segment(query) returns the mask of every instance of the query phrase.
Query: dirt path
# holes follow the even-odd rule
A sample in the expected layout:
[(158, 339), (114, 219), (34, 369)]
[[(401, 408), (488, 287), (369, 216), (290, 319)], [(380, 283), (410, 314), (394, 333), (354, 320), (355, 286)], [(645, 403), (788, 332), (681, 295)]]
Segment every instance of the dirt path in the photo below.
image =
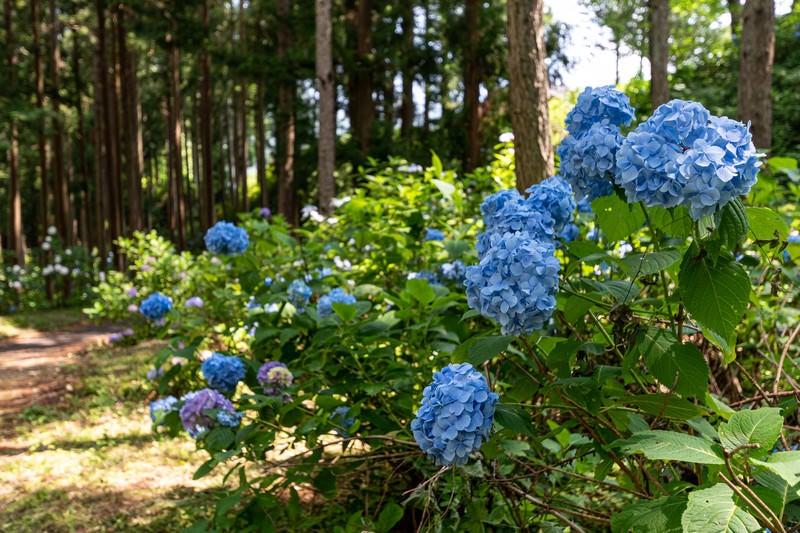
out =
[(78, 354), (83, 350), (99, 343), (115, 328), (111, 326), (99, 326), (86, 323), (59, 331), (43, 332), (32, 330), (26, 330), (18, 336), (0, 341), (0, 414), (0, 434), (4, 433), (10, 418), (22, 412), (31, 405), (50, 405), (58, 402), (65, 391), (69, 389), (77, 378), (76, 373), (71, 370), (80, 363)]

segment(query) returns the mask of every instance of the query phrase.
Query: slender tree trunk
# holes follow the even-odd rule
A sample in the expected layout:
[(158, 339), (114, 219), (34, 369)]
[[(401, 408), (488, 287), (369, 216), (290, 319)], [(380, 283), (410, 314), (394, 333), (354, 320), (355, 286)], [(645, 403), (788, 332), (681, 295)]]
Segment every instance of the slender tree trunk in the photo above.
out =
[(269, 207), (269, 196), (266, 172), (265, 138), (264, 117), (264, 106), (263, 83), (263, 79), (258, 79), (256, 85), (256, 107), (254, 123), (255, 127), (256, 157), (256, 163), (260, 195), (261, 207)]
[(523, 192), (532, 185), (541, 182), (554, 173), (554, 161), (550, 133), (548, 103), (548, 80), (545, 62), (546, 56), (543, 37), (542, 0), (507, 0), (507, 30), (509, 45), (510, 100), (512, 127), (515, 137), (515, 165), (518, 191)]
[(374, 103), (372, 98), (373, 84), (372, 74), (373, 69), (370, 57), (372, 52), (372, 0), (352, 0), (348, 6), (347, 16), (350, 33), (355, 39), (355, 48), (353, 72), (350, 73), (348, 86), (349, 98), (349, 114), (351, 125), (351, 131), (358, 144), (362, 161), (366, 159), (369, 154), (369, 146), (374, 118)]
[(169, 70), (170, 100), (168, 128), (168, 137), (170, 148), (170, 166), (172, 177), (172, 183), (170, 190), (174, 193), (171, 200), (173, 211), (173, 219), (170, 224), (178, 249), (183, 251), (186, 247), (186, 232), (185, 209), (183, 190), (183, 173), (181, 155), (181, 123), (180, 62), (178, 45), (175, 40), (176, 22), (173, 21), (173, 26), (169, 41)]
[(478, 24), (481, 5), (481, 0), (467, 0), (465, 10), (466, 43), (464, 57), (464, 110), (467, 124), (466, 137), (466, 151), (464, 163), (464, 170), (469, 173), (478, 166), (480, 157), (480, 107), (479, 92), (481, 77), (481, 60), (478, 54), (479, 37), (480, 39)]
[[(248, 147), (247, 125), (248, 119), (248, 107), (247, 103), (248, 93), (248, 84), (245, 75), (239, 75), (239, 100), (238, 104), (239, 108), (238, 119), (240, 145), (237, 151), (238, 165), (241, 169), (240, 182), (241, 204), (241, 209), (246, 212), (250, 210), (247, 178), (248, 156), (249, 152)], [(246, 14), (244, 6), (244, 2), (239, 1), (239, 34), (240, 52), (243, 57), (247, 57)]]
[(649, 0), (650, 29), (649, 50), (651, 69), (651, 102), (654, 109), (669, 100), (668, 61), (669, 57), (669, 17), (670, 9), (669, 0)]
[[(37, 134), (37, 149), (39, 158), (40, 190), (40, 205), (42, 229), (41, 235), (45, 235), (50, 223), (50, 209), (49, 204), (50, 190), (48, 176), (48, 164), (49, 148), (45, 133), (45, 115), (44, 110), (45, 104), (42, 44), (40, 35), (41, 31), (40, 8), (39, 0), (31, 0), (32, 24), (32, 37), (33, 43), (36, 107), (40, 117), (36, 122)], [(39, 265), (44, 267), (45, 259), (43, 255)]]
[(55, 0), (50, 0), (50, 12), (51, 62), (50, 76), (52, 89), (51, 94), (52, 124), (53, 134), (52, 138), (53, 156), (52, 166), (53, 172), (54, 196), (56, 226), (66, 246), (71, 246), (74, 242), (72, 218), (70, 214), (69, 189), (66, 176), (63, 143), (63, 128), (60, 107), (60, 68), (61, 58), (59, 38), (60, 31)]
[(72, 63), (74, 87), (77, 100), (76, 105), (77, 129), (75, 133), (77, 144), (78, 169), (81, 194), (81, 210), (79, 218), (80, 230), (80, 240), (90, 249), (98, 246), (94, 231), (94, 227), (90, 221), (90, 210), (89, 163), (87, 155), (85, 123), (83, 104), (84, 85), (81, 74), (81, 65), (82, 59), (79, 32), (72, 31), (73, 38)]
[(403, 33), (403, 59), (401, 113), (401, 138), (410, 144), (412, 140), (414, 113), (413, 89), (414, 71), (414, 66), (412, 61), (413, 41), (413, 30), (414, 26), (413, 15), (413, 8), (411, 0), (404, 0), (403, 7), (402, 31)]
[[(98, 52), (95, 57), (95, 85), (94, 112), (96, 125), (92, 132), (95, 157), (94, 217), (94, 231), (97, 237), (97, 244), (100, 256), (104, 261), (110, 248), (110, 241), (105, 221), (109, 219), (109, 195), (107, 191), (108, 183), (104, 177), (110, 167), (108, 160), (109, 156), (106, 141), (106, 113), (104, 107), (106, 101), (103, 75), (105, 67)], [(106, 263), (102, 263), (104, 269)]]
[[(9, 217), (8, 232), (9, 248), (14, 251), (14, 263), (18, 265), (25, 265), (25, 250), (22, 229), (22, 213), (21, 186), (19, 172), (19, 147), (17, 118), (10, 116), (10, 145), (7, 151), (9, 182)], [(12, 4), (10, 0), (4, 0), (4, 27), (6, 34), (6, 44), (7, 61), (9, 70), (8, 77), (8, 91), (12, 98), (16, 98), (18, 58), (14, 36), (14, 29), (12, 25)]]
[(772, 142), (772, 74), (774, 57), (775, 37), (774, 31), (775, 21), (775, 7), (774, 0), (747, 0), (743, 8), (737, 112), (739, 120), (752, 123), (751, 130), (754, 144), (761, 149), (770, 149)]
[(332, 7), (331, 0), (316, 0), (316, 73), (319, 96), (319, 140), (318, 155), (319, 195), (319, 211), (326, 215), (332, 213), (332, 202), (335, 192), (334, 174), (335, 164), (335, 89), (332, 53), (332, 26), (331, 15)]
[(292, 32), (288, 19), (290, 12), (290, 5), (289, 0), (277, 0), (278, 30), (278, 55), (285, 64), (278, 87), (278, 103), (275, 122), (276, 130), (276, 162), (278, 185), (278, 211), (290, 223), (296, 224), (298, 220), (298, 213), (296, 202), (294, 162), (295, 148), (295, 111), (294, 107), (296, 82), (289, 66), (288, 54), (293, 44)]
[[(201, 231), (205, 231), (215, 223), (214, 194), (213, 155), (212, 135), (211, 90), (210, 56), (207, 50), (207, 45), (204, 39), (198, 55), (201, 73), (200, 90), (200, 113), (199, 120), (202, 169), (201, 174), (201, 182), (199, 194)], [(207, 37), (210, 31), (207, 0), (202, 0), (200, 7), (201, 17)]]

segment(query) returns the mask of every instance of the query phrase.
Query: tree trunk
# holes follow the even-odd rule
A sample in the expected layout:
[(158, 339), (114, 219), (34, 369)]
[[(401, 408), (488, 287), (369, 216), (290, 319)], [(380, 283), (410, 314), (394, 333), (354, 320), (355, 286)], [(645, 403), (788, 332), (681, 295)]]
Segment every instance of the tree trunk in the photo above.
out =
[(265, 138), (264, 117), (264, 106), (263, 83), (263, 79), (258, 79), (256, 83), (256, 106), (254, 122), (255, 129), (256, 159), (257, 179), (260, 191), (260, 199), (261, 207), (269, 207), (269, 196), (266, 172)]
[(319, 96), (319, 135), (318, 158), (319, 193), (319, 211), (326, 215), (332, 213), (332, 200), (335, 193), (334, 173), (335, 163), (335, 89), (332, 53), (332, 26), (331, 15), (332, 7), (331, 0), (316, 0), (316, 73)]
[[(240, 178), (241, 210), (245, 212), (250, 210), (247, 178), (248, 156), (249, 152), (248, 148), (247, 125), (248, 118), (247, 93), (248, 87), (247, 80), (244, 75), (239, 75), (238, 121), (240, 145), (238, 147), (237, 154), (238, 166), (241, 170)], [(239, 1), (239, 35), (240, 51), (242, 58), (247, 56), (245, 13), (244, 2)]]
[(478, 24), (481, 5), (480, 0), (466, 0), (465, 13), (466, 41), (464, 53), (464, 103), (463, 107), (466, 119), (466, 150), (464, 162), (464, 170), (469, 173), (478, 166), (480, 157), (480, 109), (479, 90), (481, 78), (481, 60), (478, 54), (479, 37), (480, 39)]
[(173, 21), (172, 33), (169, 37), (169, 69), (170, 103), (168, 117), (168, 131), (169, 151), (172, 182), (169, 188), (172, 193), (171, 201), (173, 216), (170, 227), (178, 249), (183, 251), (186, 247), (186, 232), (185, 209), (183, 189), (183, 174), (181, 152), (181, 123), (180, 62), (178, 45), (175, 40), (176, 22)]
[(53, 158), (52, 162), (56, 227), (66, 246), (71, 246), (74, 242), (72, 218), (70, 212), (69, 189), (65, 169), (65, 162), (63, 146), (63, 127), (60, 106), (60, 68), (61, 58), (59, 37), (60, 31), (57, 15), (55, 0), (50, 0), (51, 69), (50, 76), (52, 86), (51, 95), (52, 122), (53, 134), (52, 138)]
[(276, 162), (278, 185), (278, 211), (290, 223), (296, 224), (298, 220), (298, 214), (295, 197), (294, 149), (295, 135), (295, 111), (294, 107), (296, 82), (289, 64), (288, 52), (292, 46), (292, 31), (288, 21), (290, 10), (289, 0), (277, 0), (278, 28), (278, 57), (285, 63), (278, 90), (278, 103), (275, 120), (276, 132)]
[(84, 88), (80, 67), (82, 62), (79, 32), (72, 32), (73, 37), (72, 64), (74, 87), (77, 100), (76, 105), (77, 129), (75, 133), (78, 153), (79, 179), (81, 194), (81, 210), (79, 218), (79, 233), (81, 242), (90, 249), (99, 245), (95, 238), (94, 227), (90, 222), (90, 209), (89, 164), (86, 145), (86, 134), (84, 120), (83, 100)]
[[(401, 114), (401, 137), (410, 146), (412, 139), (414, 112), (413, 92), (414, 66), (412, 59), (413, 43), (413, 30), (414, 26), (413, 15), (413, 7), (410, 0), (403, 0), (402, 30), (403, 48), (402, 94), (400, 116)], [(387, 127), (393, 127), (390, 123)]]
[[(9, 248), (14, 251), (14, 263), (18, 265), (25, 265), (25, 250), (22, 229), (22, 208), (19, 169), (19, 147), (17, 118), (10, 116), (10, 145), (7, 151), (8, 160), (9, 190), (9, 217), (8, 234)], [(14, 40), (14, 29), (12, 25), (12, 4), (10, 0), (4, 0), (4, 27), (6, 34), (6, 49), (9, 72), (8, 77), (8, 91), (12, 98), (17, 98), (16, 90), (18, 57)]]
[(351, 34), (355, 36), (355, 52), (353, 60), (354, 65), (349, 77), (348, 89), (349, 95), (349, 116), (351, 124), (351, 132), (359, 147), (361, 159), (365, 161), (369, 154), (369, 146), (374, 118), (374, 103), (372, 98), (373, 84), (372, 72), (373, 68), (370, 57), (372, 49), (372, 0), (355, 0), (349, 3), (347, 17)]
[(670, 11), (669, 0), (649, 0), (650, 29), (649, 50), (649, 57), (651, 68), (651, 104), (654, 109), (669, 100), (668, 61), (669, 57), (669, 15)]
[(515, 160), (517, 189), (521, 192), (552, 175), (554, 171), (554, 160), (550, 135), (548, 101), (548, 80), (545, 60), (546, 56), (543, 37), (542, 0), (507, 0), (507, 31), (509, 46), (510, 103), (512, 126), (515, 137)]
[[(198, 57), (201, 72), (200, 91), (200, 114), (199, 118), (200, 132), (201, 159), (202, 163), (201, 182), (199, 194), (201, 231), (205, 231), (215, 223), (214, 192), (213, 157), (212, 132), (211, 93), (210, 55), (207, 50), (207, 45), (204, 38)], [(210, 25), (207, 0), (203, 0), (200, 5), (201, 17), (207, 37), (210, 33)]]
[(774, 27), (775, 19), (775, 7), (774, 0), (747, 0), (743, 8), (737, 112), (739, 120), (752, 123), (751, 130), (754, 144), (760, 149), (770, 149), (772, 141), (772, 76), (775, 41)]
[[(31, 0), (33, 46), (36, 102), (36, 108), (39, 114), (39, 118), (36, 123), (37, 133), (37, 149), (39, 158), (40, 190), (40, 212), (42, 227), (42, 235), (46, 234), (46, 231), (50, 224), (50, 211), (49, 204), (50, 190), (48, 176), (48, 161), (49, 149), (45, 133), (45, 118), (44, 108), (45, 104), (44, 87), (43, 60), (40, 32), (41, 25), (39, 0)], [(40, 262), (42, 267), (46, 264), (43, 256)]]

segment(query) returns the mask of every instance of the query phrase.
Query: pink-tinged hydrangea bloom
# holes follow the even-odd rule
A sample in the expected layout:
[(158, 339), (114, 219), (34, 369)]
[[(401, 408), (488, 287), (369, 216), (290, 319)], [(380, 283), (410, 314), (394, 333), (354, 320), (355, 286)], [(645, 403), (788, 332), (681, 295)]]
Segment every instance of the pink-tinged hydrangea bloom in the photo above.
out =
[(213, 427), (220, 425), (230, 427), (237, 427), (241, 420), (242, 414), (235, 411), (231, 402), (216, 390), (206, 388), (199, 391), (193, 391), (188, 393), (181, 398), (183, 405), (180, 409), (179, 414), (183, 427), (189, 432), (191, 436), (196, 438)]
[(281, 396), (287, 401), (290, 397), (285, 393), (285, 389), (289, 387), (293, 381), (293, 376), (291, 372), (285, 364), (277, 361), (270, 361), (263, 364), (260, 368), (257, 374), (257, 379), (267, 396)]

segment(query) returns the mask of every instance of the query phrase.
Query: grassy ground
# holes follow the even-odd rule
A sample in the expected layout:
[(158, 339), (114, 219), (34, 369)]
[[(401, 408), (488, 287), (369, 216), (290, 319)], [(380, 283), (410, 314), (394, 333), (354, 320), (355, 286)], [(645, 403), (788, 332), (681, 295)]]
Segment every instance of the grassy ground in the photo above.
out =
[(5, 421), (6, 434), (0, 436), (0, 532), (26, 532), (177, 531), (201, 518), (208, 517), (221, 481), (221, 472), (192, 482), (192, 474), (206, 458), (203, 452), (195, 452), (194, 442), (187, 436), (172, 438), (153, 435), (147, 410), (148, 385), (144, 376), (149, 367), (148, 358), (160, 345), (151, 341), (135, 347), (103, 348), (82, 354), (63, 371), (76, 377), (75, 386), (55, 405), (31, 405), (13, 416), (13, 425)]
[(0, 316), (0, 340), (18, 335), (26, 329), (45, 330), (60, 329), (76, 325), (88, 321), (80, 308), (67, 308), (63, 309), (29, 312), (22, 312), (11, 315), (4, 316)]

